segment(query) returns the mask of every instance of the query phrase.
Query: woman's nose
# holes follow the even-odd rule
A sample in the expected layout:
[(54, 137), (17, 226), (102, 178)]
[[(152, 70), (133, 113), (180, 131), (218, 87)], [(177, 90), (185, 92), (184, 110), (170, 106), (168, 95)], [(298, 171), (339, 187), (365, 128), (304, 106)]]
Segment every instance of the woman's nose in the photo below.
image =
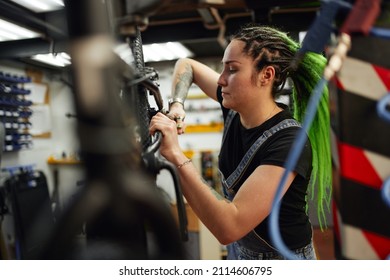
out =
[(223, 72), (219, 77), (218, 81), (217, 82), (218, 85), (221, 86), (225, 86), (226, 84), (226, 80), (223, 75)]

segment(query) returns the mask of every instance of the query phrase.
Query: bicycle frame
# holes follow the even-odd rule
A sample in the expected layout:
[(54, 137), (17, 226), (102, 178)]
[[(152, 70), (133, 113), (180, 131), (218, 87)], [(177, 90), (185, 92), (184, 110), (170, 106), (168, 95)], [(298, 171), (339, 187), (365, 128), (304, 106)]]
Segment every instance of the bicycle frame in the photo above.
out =
[[(113, 12), (120, 5), (127, 5), (122, 1), (87, 1), (69, 0), (65, 2), (69, 29), (70, 52), (72, 59), (72, 73), (74, 81), (74, 100), (78, 119), (77, 128), (82, 155), (86, 171), (86, 184), (73, 203), (61, 217), (42, 252), (41, 259), (184, 259), (181, 240), (187, 238), (186, 219), (180, 188), (174, 166), (163, 160), (157, 153), (161, 138), (161, 134), (154, 140), (146, 133), (152, 112), (147, 97), (149, 92), (155, 95), (156, 101), (162, 111), (162, 102), (158, 89), (145, 72), (142, 54), (142, 43), (137, 23), (126, 20), (126, 26), (133, 26), (136, 33), (126, 35), (135, 57), (136, 66), (127, 64), (113, 52), (116, 34), (113, 34), (113, 17), (107, 11)], [(155, 176), (162, 167), (168, 169), (174, 177), (181, 225), (181, 238), (177, 229), (177, 225), (169, 208), (156, 189)], [(78, 231), (84, 224), (87, 229), (87, 247), (79, 246), (76, 241)], [(150, 253), (147, 233), (151, 232), (158, 249)], [(137, 13), (126, 6), (126, 16)]]

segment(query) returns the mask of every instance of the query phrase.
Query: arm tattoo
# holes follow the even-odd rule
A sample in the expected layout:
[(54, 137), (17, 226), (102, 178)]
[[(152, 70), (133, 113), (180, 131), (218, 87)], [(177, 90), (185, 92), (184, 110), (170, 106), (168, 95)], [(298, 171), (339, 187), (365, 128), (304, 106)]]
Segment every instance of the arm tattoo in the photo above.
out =
[(187, 97), (188, 91), (193, 81), (193, 74), (191, 66), (188, 63), (185, 67), (185, 71), (182, 73), (178, 74), (174, 92), (172, 97), (176, 97), (184, 99), (183, 100)]

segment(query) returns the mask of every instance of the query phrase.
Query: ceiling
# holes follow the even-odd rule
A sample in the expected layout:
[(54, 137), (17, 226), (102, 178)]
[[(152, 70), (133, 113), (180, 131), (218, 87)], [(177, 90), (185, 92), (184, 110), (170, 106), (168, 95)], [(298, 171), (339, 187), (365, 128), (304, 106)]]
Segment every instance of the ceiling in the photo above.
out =
[[(142, 39), (144, 44), (160, 42), (177, 41), (181, 42), (186, 46), (198, 57), (221, 56), (223, 51), (225, 40), (229, 34), (233, 33), (242, 24), (254, 21), (279, 27), (295, 36), (298, 32), (308, 28), (320, 6), (320, 1), (300, 0), (162, 0), (142, 0), (141, 5), (151, 3), (149, 11), (145, 8), (144, 12), (146, 23), (142, 28)], [(5, 0), (0, 0), (0, 18), (14, 22), (30, 28), (44, 35), (40, 38), (14, 41), (0, 42), (0, 58), (21, 58), (40, 53), (67, 51), (67, 23), (64, 9), (42, 13), (34, 12), (13, 2)], [(135, 5), (138, 1), (128, 0), (129, 5)]]
[[(214, 0), (207, 1), (193, 0), (171, 0), (169, 4), (158, 10), (158, 12), (150, 17), (148, 26), (142, 34), (144, 43), (171, 41), (180, 41), (183, 43), (198, 56), (218, 56), (222, 55), (224, 48), (224, 43), (228, 35), (232, 34), (243, 24), (254, 21), (266, 24), (271, 24), (277, 26), (293, 33), (306, 30), (314, 18), (317, 11), (320, 5), (320, 1), (299, 0), (301, 1), (289, 0), (285, 1), (281, 0), (226, 0), (222, 1)], [(212, 4), (217, 2), (224, 2), (224, 4)]]

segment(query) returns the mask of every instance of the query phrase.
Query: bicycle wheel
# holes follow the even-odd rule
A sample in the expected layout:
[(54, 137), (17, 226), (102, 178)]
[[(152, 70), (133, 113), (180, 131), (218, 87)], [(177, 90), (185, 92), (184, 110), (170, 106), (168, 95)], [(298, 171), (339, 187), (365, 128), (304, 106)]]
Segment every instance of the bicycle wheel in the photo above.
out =
[[(151, 137), (149, 133), (150, 113), (151, 109), (148, 100), (148, 93), (144, 86), (138, 84), (133, 86), (136, 88), (133, 91), (133, 98), (130, 98), (133, 103), (131, 105), (135, 113), (134, 115), (137, 120), (138, 127), (137, 128), (137, 132), (141, 146), (143, 151), (150, 146), (152, 141)], [(137, 27), (135, 36), (130, 37), (129, 44), (134, 56), (134, 61), (135, 67), (140, 77), (140, 78), (144, 78), (146, 74), (143, 54), (141, 32)]]

